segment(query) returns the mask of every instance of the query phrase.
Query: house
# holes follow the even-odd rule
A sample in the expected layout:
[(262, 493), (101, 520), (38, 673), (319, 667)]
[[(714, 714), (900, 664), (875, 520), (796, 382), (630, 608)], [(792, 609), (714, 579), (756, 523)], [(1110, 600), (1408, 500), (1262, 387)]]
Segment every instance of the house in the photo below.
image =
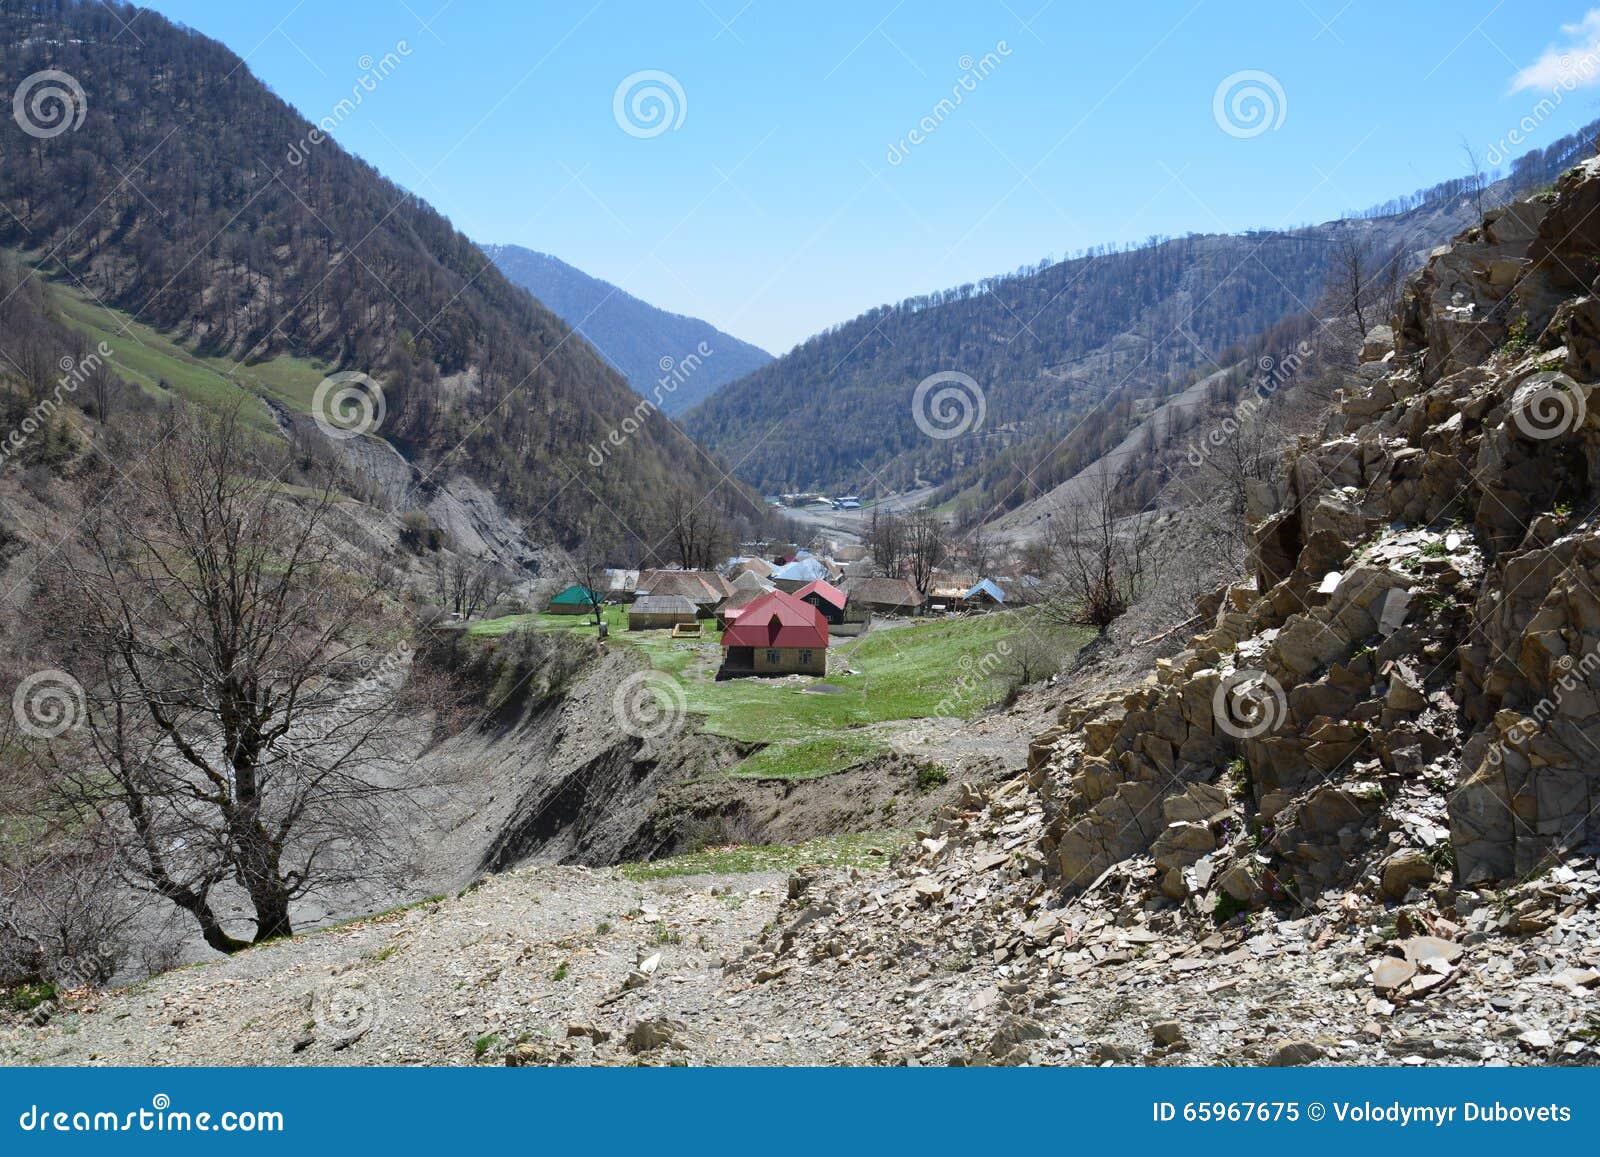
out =
[(944, 612), (960, 609), (962, 600), (971, 584), (970, 580), (946, 575), (936, 575), (930, 584), (927, 596), (928, 600), (927, 609), (933, 612)]
[(837, 547), (832, 553), (833, 560), (840, 564), (848, 564), (858, 562), (867, 558), (868, 554), (866, 547), (861, 545), (848, 544)]
[(628, 608), (628, 630), (670, 629), (681, 623), (696, 623), (700, 613), (695, 601), (680, 595), (650, 595), (639, 596)]
[(740, 576), (747, 573), (752, 574), (759, 578), (765, 579), (772, 574), (774, 567), (764, 559), (757, 557), (746, 557), (735, 560), (732, 566), (724, 572), (730, 580), (737, 581)]
[(854, 495), (848, 495), (835, 498), (832, 503), (832, 508), (836, 510), (856, 510), (861, 508), (861, 501), (859, 497)]
[(812, 582), (794, 592), (796, 598), (809, 603), (821, 611), (827, 621), (832, 626), (843, 622), (847, 597), (842, 591), (821, 579)]
[(809, 584), (819, 580), (825, 580), (830, 577), (828, 569), (821, 560), (813, 556), (799, 557), (774, 570), (770, 577), (779, 589), (793, 593)]
[(989, 610), (1006, 605), (1006, 595), (1003, 589), (991, 579), (984, 577), (962, 595), (962, 605), (968, 609), (981, 610)]
[(637, 591), (640, 595), (681, 596), (692, 600), (704, 614), (709, 616), (713, 608), (733, 593), (733, 586), (715, 572), (705, 571), (655, 570), (642, 575)]
[(607, 602), (624, 603), (632, 601), (635, 589), (639, 583), (641, 571), (637, 570), (607, 568), (603, 573), (603, 587)]
[(572, 584), (551, 598), (546, 607), (546, 613), (566, 615), (590, 615), (596, 606), (604, 601), (606, 594), (579, 584)]
[(729, 622), (738, 617), (743, 607), (762, 595), (776, 588), (770, 583), (758, 577), (752, 572), (746, 572), (734, 580), (732, 584), (735, 593), (716, 607), (716, 614), (719, 625), (725, 628)]
[(757, 591), (743, 591), (731, 597), (718, 607), (716, 613), (718, 624), (724, 630), (741, 615), (746, 607), (770, 592), (763, 590)]
[(867, 612), (894, 615), (911, 615), (920, 614), (927, 598), (909, 580), (879, 577), (852, 580), (847, 593), (849, 603)]
[(743, 593), (752, 591), (762, 593), (775, 589), (774, 584), (765, 577), (754, 571), (746, 571), (733, 578), (730, 585), (735, 594)]
[(797, 674), (825, 675), (826, 671), (826, 651), (829, 639), (827, 621), (816, 607), (781, 589), (761, 594), (747, 604), (723, 633), (724, 660), (716, 678)]

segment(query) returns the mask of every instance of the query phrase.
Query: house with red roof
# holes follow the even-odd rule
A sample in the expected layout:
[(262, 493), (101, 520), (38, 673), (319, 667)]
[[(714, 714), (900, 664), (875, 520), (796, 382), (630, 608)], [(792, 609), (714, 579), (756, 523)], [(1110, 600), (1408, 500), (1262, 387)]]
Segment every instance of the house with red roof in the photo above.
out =
[(794, 592), (795, 597), (811, 604), (821, 611), (830, 626), (844, 622), (844, 611), (847, 599), (845, 594), (825, 580), (819, 579), (807, 584)]
[(816, 606), (782, 590), (772, 590), (750, 601), (727, 627), (722, 636), (724, 659), (716, 678), (797, 674), (822, 675), (826, 673), (826, 652), (829, 640), (827, 619)]

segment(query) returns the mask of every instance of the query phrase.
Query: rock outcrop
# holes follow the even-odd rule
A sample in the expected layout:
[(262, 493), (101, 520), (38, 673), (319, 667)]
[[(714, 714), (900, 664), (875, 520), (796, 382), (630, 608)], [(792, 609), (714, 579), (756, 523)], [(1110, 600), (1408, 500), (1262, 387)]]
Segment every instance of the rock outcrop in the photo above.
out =
[(1116, 866), (1138, 858), (1166, 897), (1215, 913), (1299, 901), (1364, 880), (1395, 901), (1442, 878), (1465, 886), (1523, 878), (1600, 839), (1600, 594), (1600, 416), (1590, 411), (1591, 382), (1600, 374), (1599, 226), (1589, 221), (1600, 200), (1600, 159), (1568, 172), (1550, 194), (1500, 208), (1436, 253), (1406, 288), (1395, 322), (1370, 333), (1320, 441), (1304, 440), (1287, 465), (1279, 493), (1256, 496), (1260, 507), (1256, 579), (1201, 600), (1207, 627), (1141, 685), (1064, 707), (1057, 727), (1034, 742), (1031, 774), (1047, 810), (1041, 849), (1050, 877), (1068, 892), (1086, 889)]

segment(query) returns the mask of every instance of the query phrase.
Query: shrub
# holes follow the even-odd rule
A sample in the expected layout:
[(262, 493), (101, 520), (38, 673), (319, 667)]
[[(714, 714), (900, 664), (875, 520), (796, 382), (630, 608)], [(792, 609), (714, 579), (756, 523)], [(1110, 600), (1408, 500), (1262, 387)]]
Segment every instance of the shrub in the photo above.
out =
[(399, 540), (402, 545), (416, 553), (437, 551), (441, 547), (443, 537), (441, 529), (434, 525), (424, 512), (416, 510), (408, 511), (402, 516)]

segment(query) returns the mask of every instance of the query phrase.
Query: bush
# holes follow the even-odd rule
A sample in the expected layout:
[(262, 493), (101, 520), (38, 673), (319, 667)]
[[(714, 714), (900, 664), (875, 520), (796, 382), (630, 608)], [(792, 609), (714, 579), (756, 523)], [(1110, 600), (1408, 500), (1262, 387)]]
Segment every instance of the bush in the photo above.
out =
[(438, 551), (442, 545), (443, 536), (441, 529), (434, 525), (424, 512), (413, 510), (405, 513), (402, 518), (399, 539), (401, 544), (415, 553)]
[(111, 979), (127, 953), (126, 934), (134, 914), (119, 884), (114, 859), (89, 843), (42, 842), (9, 846), (0, 860), (0, 988), (7, 990), (10, 1004), (26, 1008), (50, 998), (56, 990), (102, 985)]

